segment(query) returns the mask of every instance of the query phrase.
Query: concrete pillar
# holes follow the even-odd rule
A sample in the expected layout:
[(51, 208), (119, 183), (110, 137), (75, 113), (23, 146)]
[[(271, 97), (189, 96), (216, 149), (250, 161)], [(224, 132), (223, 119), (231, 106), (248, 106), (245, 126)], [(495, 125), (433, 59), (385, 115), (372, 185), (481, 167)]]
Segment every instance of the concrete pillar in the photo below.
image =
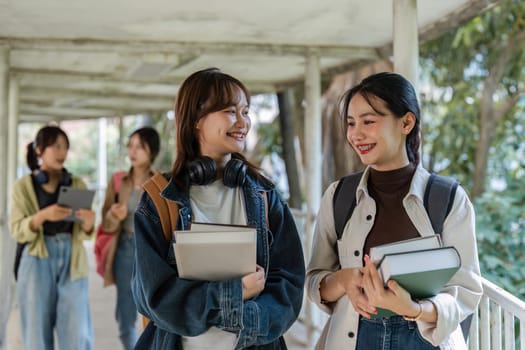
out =
[[(305, 222), (304, 245), (304, 250), (307, 262), (311, 253), (311, 246), (316, 216), (319, 209), (322, 193), (322, 129), (321, 106), (321, 85), (320, 58), (316, 52), (309, 52), (306, 58), (305, 85), (305, 97), (306, 101), (305, 116), (305, 136), (306, 190), (307, 214)], [(312, 307), (310, 303), (304, 303), (304, 314), (307, 331), (307, 342), (309, 343), (313, 334), (314, 326), (312, 318)]]
[[(103, 203), (105, 194), (105, 190), (108, 182), (107, 173), (107, 139), (106, 135), (107, 123), (107, 118), (98, 118), (98, 135), (97, 160), (98, 165), (97, 168), (97, 198), (99, 202), (97, 208), (102, 208)], [(96, 213), (99, 214), (100, 210)]]
[(306, 179), (307, 189), (306, 193), (307, 207), (307, 231), (310, 231), (306, 238), (305, 246), (307, 257), (310, 253), (310, 247), (313, 229), (313, 223), (318, 211), (322, 194), (322, 173), (321, 169), (322, 163), (322, 141), (321, 101), (321, 86), (320, 63), (319, 56), (315, 53), (310, 53), (306, 59), (305, 86), (305, 97), (306, 101), (305, 116), (305, 147)]
[[(5, 171), (0, 171), (0, 349), (2, 350), (7, 348), (6, 339), (7, 339), (6, 328), (11, 308), (13, 277), (12, 271), (13, 263), (11, 248), (13, 244), (8, 231), (7, 222), (7, 214), (8, 192), (7, 183), (8, 173)], [(9, 74), (9, 48), (0, 42), (0, 124), (5, 127), (0, 127), (0, 163), (1, 169), (7, 169), (8, 140), (7, 142), (8, 128), (4, 125), (8, 125), (8, 96)]]
[[(0, 45), (0, 125), (8, 125), (8, 98), (9, 64), (9, 47)], [(7, 175), (5, 171), (0, 171), (0, 226), (2, 226), (6, 223), (7, 205)], [(0, 150), (7, 150), (7, 138), (8, 132), (7, 128), (3, 127), (0, 130)], [(7, 168), (7, 152), (0, 152), (0, 166), (3, 170)]]
[[(18, 159), (18, 153), (19, 149), (18, 144), (18, 135), (19, 113), (19, 83), (17, 78), (15, 75), (11, 74), (9, 81), (8, 116), (8, 139), (7, 174), (7, 185), (8, 189), (11, 189), (17, 177)], [(7, 194), (10, 198), (10, 193)]]
[(393, 34), (394, 71), (406, 77), (413, 85), (416, 91), (418, 91), (419, 44), (418, 39), (417, 10), (417, 0), (393, 0)]
[(122, 170), (129, 170), (124, 168), (125, 164), (125, 158), (127, 154), (126, 149), (126, 147), (124, 147), (124, 136), (125, 138), (124, 131), (124, 118), (120, 115), (118, 118), (118, 147), (117, 168), (115, 169)]

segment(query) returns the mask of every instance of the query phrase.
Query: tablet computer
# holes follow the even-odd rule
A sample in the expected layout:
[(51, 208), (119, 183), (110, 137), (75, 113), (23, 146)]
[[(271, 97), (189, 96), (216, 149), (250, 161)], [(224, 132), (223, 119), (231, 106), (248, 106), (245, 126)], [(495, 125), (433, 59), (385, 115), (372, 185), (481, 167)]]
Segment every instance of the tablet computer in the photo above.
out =
[(59, 205), (70, 208), (73, 210), (72, 214), (68, 217), (63, 220), (68, 221), (73, 221), (77, 220), (75, 217), (75, 211), (82, 208), (87, 209), (91, 209), (92, 204), (95, 192), (94, 190), (82, 189), (74, 188), (67, 186), (61, 186), (59, 190), (59, 194), (57, 202)]

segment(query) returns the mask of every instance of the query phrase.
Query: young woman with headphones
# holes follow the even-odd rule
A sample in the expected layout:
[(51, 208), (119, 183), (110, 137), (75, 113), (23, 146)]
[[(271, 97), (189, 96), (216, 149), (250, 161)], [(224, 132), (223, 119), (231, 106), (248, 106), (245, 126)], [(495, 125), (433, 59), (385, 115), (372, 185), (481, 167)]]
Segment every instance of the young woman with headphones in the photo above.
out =
[(93, 348), (93, 336), (88, 297), (88, 260), (82, 241), (90, 238), (94, 228), (95, 212), (89, 209), (79, 209), (74, 214), (77, 220), (73, 221), (64, 221), (71, 213), (71, 209), (60, 206), (57, 202), (60, 186), (69, 186), (82, 189), (87, 188), (81, 178), (70, 174), (64, 167), (69, 147), (69, 141), (65, 132), (57, 126), (45, 126), (38, 131), (35, 141), (29, 144), (27, 150), (27, 163), (32, 173), (24, 176), (16, 182), (13, 189), (10, 222), (10, 233), (18, 243), (26, 244), (21, 255), (16, 290), (20, 310), (22, 334), (25, 349), (53, 349), (54, 333), (56, 332), (59, 348), (89, 350)]
[(179, 88), (175, 106), (177, 153), (169, 183), (161, 193), (166, 199), (177, 203), (179, 208), (177, 229), (188, 229), (192, 221), (256, 226), (257, 230), (257, 270), (240, 278), (222, 281), (202, 281), (179, 278), (172, 243), (165, 240), (158, 214), (150, 197), (145, 192), (135, 212), (135, 228), (136, 250), (132, 289), (139, 312), (151, 320), (138, 341), (136, 349), (287, 349), (282, 335), (297, 318), (302, 304), (305, 267), (301, 244), (291, 212), (274, 187), (257, 168), (241, 155), (251, 123), (249, 115), (249, 95), (244, 85), (235, 78), (216, 69), (204, 69), (189, 76)]

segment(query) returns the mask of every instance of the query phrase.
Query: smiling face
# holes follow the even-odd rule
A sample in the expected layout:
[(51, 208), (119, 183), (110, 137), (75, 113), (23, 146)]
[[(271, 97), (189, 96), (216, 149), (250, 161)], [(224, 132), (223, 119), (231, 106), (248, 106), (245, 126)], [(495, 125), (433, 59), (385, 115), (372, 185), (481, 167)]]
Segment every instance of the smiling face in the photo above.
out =
[(414, 126), (415, 118), (413, 114), (409, 112), (400, 118), (393, 115), (391, 111), (387, 108), (383, 100), (376, 97), (370, 96), (370, 103), (358, 92), (350, 101), (347, 111), (347, 129), (346, 136), (348, 141), (360, 157), (361, 161), (375, 169), (381, 171), (394, 170), (408, 165), (409, 161), (406, 148), (406, 138)]
[(41, 169), (47, 171), (54, 172), (58, 172), (62, 170), (67, 157), (68, 149), (68, 144), (66, 138), (62, 135), (58, 135), (54, 143), (46, 147), (42, 150), (37, 147), (37, 154), (41, 160)]
[(215, 160), (218, 165), (223, 165), (231, 158), (231, 153), (239, 153), (244, 149), (246, 142), (246, 136), (251, 126), (251, 121), (248, 114), (249, 106), (246, 95), (241, 89), (236, 89), (236, 104), (215, 112), (211, 112), (201, 118), (196, 124), (196, 128), (201, 154), (209, 157)]

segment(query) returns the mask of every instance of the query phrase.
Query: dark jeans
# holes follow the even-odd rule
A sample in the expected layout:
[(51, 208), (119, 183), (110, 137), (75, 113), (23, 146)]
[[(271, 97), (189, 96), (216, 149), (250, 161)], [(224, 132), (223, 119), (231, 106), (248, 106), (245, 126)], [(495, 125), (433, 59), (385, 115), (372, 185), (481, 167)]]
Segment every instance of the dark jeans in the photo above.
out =
[(360, 317), (357, 344), (356, 350), (422, 350), (439, 349), (439, 347), (434, 347), (427, 341), (422, 338), (418, 330), (416, 322), (408, 321), (404, 320), (400, 315), (387, 318), (379, 318), (370, 320)]
[(131, 288), (131, 279), (133, 266), (134, 252), (134, 240), (132, 234), (121, 234), (115, 258), (114, 267), (114, 272), (117, 290), (116, 315), (116, 319), (118, 323), (119, 332), (119, 336), (124, 349), (129, 350), (133, 349), (138, 337), (136, 328), (137, 310), (132, 297)]

